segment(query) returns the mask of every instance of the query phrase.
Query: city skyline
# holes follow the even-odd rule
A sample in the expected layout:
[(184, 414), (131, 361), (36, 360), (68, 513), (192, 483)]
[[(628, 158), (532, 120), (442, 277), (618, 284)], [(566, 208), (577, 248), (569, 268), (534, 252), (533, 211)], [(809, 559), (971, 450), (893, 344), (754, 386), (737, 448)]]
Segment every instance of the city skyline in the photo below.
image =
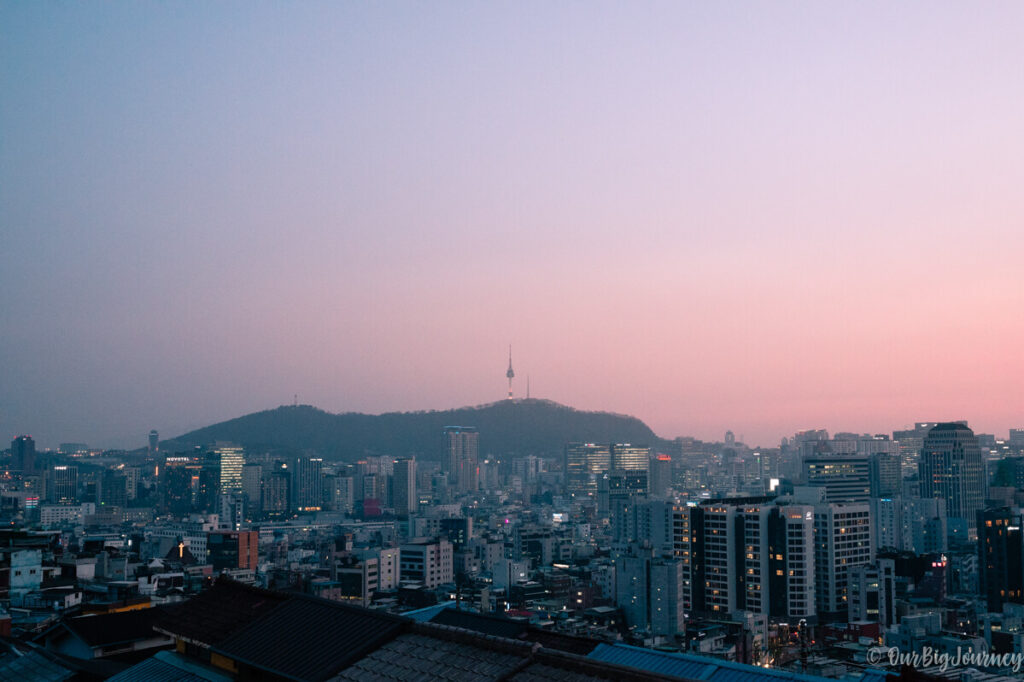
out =
[(6, 3), (0, 11), (0, 320), (5, 336), (0, 361), (0, 435), (32, 434), (47, 448), (65, 441), (138, 448), (151, 427), (168, 436), (298, 399), (334, 413), (439, 410), (503, 399), (509, 343), (515, 355), (514, 391), (572, 406), (635, 415), (664, 437), (720, 438), (728, 428), (763, 446), (805, 428), (886, 433), (917, 421), (967, 419), (976, 432), (1001, 434), (1024, 424), (1024, 376), (1021, 251), (1024, 88), (1015, 70), (1022, 7), (1002, 4), (981, 12), (957, 4), (824, 6), (761, 3), (738, 6), (521, 5), (404, 7), (380, 5), (46, 5)]

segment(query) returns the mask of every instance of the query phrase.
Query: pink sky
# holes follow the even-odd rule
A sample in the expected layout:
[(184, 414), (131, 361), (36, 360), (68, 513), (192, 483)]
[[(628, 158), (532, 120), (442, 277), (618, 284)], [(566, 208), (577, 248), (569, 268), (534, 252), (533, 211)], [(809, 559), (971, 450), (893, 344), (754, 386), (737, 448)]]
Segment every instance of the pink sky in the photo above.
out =
[(0, 433), (33, 433), (47, 446), (66, 440), (141, 445), (150, 427), (166, 435), (298, 399), (334, 412), (440, 409), (501, 399), (508, 343), (514, 346), (518, 390), (567, 404), (637, 415), (663, 436), (721, 437), (726, 428), (764, 445), (804, 428), (883, 432), (917, 421), (966, 418), (977, 431), (1004, 433), (1024, 423), (1024, 283), (1020, 255), (1024, 250), (1024, 83), (1019, 72), (1021, 6), (915, 3), (686, 5), (548, 4), (396, 6), (177, 4), (173, 7), (111, 3), (101, 8), (26, 4), (0, 6), (0, 129), (7, 131), (0, 156), (0, 323), (2, 327)]

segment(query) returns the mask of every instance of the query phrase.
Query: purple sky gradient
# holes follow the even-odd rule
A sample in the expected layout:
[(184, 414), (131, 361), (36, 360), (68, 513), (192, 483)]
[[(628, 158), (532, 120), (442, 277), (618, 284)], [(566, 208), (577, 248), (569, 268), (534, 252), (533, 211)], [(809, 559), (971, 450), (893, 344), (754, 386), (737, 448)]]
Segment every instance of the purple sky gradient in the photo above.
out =
[(1000, 434), (1024, 424), (1024, 132), (1024, 78), (1021, 73), (1024, 9), (1020, 4), (893, 3), (182, 3), (2, 3), (0, 10), (0, 437), (32, 432), (44, 447), (68, 441), (139, 446), (151, 427), (167, 435), (293, 400), (340, 412), (440, 409), (501, 399), (508, 343), (514, 346), (518, 390), (570, 405), (635, 414), (661, 434), (719, 438), (728, 427), (763, 445), (803, 428), (882, 432), (920, 420), (968, 418), (976, 430)]

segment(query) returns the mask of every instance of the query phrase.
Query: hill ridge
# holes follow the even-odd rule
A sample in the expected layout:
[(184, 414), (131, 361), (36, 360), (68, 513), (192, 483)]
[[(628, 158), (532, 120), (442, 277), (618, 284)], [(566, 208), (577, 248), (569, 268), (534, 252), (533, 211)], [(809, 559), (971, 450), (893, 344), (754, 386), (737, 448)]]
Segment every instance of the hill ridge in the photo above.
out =
[(480, 430), (480, 455), (552, 455), (562, 452), (567, 442), (632, 442), (658, 448), (666, 444), (644, 422), (633, 416), (601, 411), (585, 411), (544, 399), (531, 398), (498, 401), (481, 405), (439, 410), (369, 414), (356, 412), (332, 413), (311, 405), (283, 405), (210, 425), (162, 442), (161, 448), (168, 452), (207, 446), (217, 441), (232, 441), (252, 451), (289, 454), (313, 451), (327, 459), (352, 461), (368, 455), (417, 456), (427, 459), (439, 459), (443, 449), (443, 427), (452, 425), (473, 426)]

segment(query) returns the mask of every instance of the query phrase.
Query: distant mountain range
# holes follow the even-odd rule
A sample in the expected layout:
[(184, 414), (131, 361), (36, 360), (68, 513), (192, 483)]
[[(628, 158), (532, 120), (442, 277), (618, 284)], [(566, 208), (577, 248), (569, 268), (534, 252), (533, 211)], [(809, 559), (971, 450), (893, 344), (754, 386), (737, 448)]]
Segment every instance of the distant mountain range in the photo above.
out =
[(439, 459), (444, 449), (443, 428), (452, 425), (476, 427), (479, 431), (481, 455), (550, 455), (561, 453), (568, 442), (628, 442), (662, 449), (666, 444), (642, 421), (634, 417), (603, 412), (580, 411), (551, 401), (535, 399), (519, 399), (451, 410), (397, 413), (374, 415), (355, 413), (332, 414), (311, 406), (286, 406), (251, 414), (196, 430), (160, 444), (163, 452), (179, 452), (221, 441), (230, 441), (254, 452), (276, 452), (292, 454), (314, 451), (328, 460), (353, 461), (368, 455), (417, 456), (427, 459)]

